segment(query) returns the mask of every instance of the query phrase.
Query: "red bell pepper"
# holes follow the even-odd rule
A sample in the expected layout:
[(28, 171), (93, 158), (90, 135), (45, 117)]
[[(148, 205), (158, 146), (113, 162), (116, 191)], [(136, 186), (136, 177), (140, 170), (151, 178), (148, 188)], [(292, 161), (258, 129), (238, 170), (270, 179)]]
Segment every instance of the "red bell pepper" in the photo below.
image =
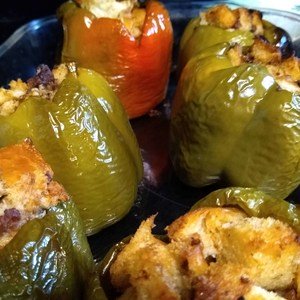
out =
[(145, 3), (145, 17), (140, 36), (135, 38), (120, 19), (103, 17), (99, 18), (89, 11), (75, 4), (65, 3), (60, 10), (63, 19), (64, 37), (62, 56), (62, 61), (76, 61), (80, 66), (93, 69), (102, 74), (107, 80), (123, 104), (130, 118), (138, 117), (148, 112), (164, 99), (170, 71), (173, 36), (172, 27), (168, 12), (161, 3), (152, 0)]

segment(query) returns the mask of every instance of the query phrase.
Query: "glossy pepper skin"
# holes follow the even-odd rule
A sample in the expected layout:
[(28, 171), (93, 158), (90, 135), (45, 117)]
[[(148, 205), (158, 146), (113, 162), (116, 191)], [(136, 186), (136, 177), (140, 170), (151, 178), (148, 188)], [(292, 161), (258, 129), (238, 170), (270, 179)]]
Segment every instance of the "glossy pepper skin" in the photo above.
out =
[(281, 199), (277, 199), (268, 195), (261, 191), (251, 188), (227, 188), (214, 191), (196, 203), (191, 210), (194, 210), (203, 207), (219, 207), (234, 206), (244, 211), (248, 216), (262, 218), (272, 217), (288, 224), (295, 229), (298, 234), (300, 231), (300, 211), (298, 206), (290, 203)]
[(44, 217), (40, 219), (34, 219), (26, 223), (19, 231), (16, 235), (4, 248), (0, 250), (0, 291), (1, 299), (97, 299), (101, 300), (106, 298), (98, 280), (92, 255), (84, 232), (82, 223), (77, 209), (74, 203), (69, 200), (49, 209)]
[(63, 21), (64, 35), (64, 41), (62, 53), (62, 61), (75, 61), (81, 66), (95, 70), (104, 76), (118, 96), (130, 118), (138, 117), (148, 112), (164, 99), (170, 71), (173, 35), (171, 22), (167, 10), (158, 1), (148, 1), (145, 8), (146, 16), (141, 37), (136, 40), (119, 19), (97, 18), (87, 10), (78, 7), (73, 3), (67, 2), (59, 10)]
[[(239, 29), (231, 30), (225, 29), (211, 25), (200, 25), (200, 16), (191, 20), (186, 27), (180, 41), (179, 54), (179, 74), (190, 59), (198, 54), (205, 49), (215, 46), (216, 48), (221, 43), (225, 43), (238, 44), (242, 46), (248, 46), (252, 45), (255, 36), (252, 32)], [(263, 20), (264, 36), (270, 43), (279, 47), (282, 49), (283, 54), (289, 55), (292, 54), (292, 42), (290, 37), (287, 32), (267, 21)]]
[(62, 183), (78, 207), (84, 223), (86, 233), (90, 235), (115, 222), (124, 216), (131, 207), (136, 196), (138, 183), (142, 176), (142, 165), (140, 151), (136, 139), (128, 121), (126, 114), (119, 101), (103, 77), (95, 72), (87, 69), (77, 68), (77, 75), (69, 74), (65, 80), (61, 83), (52, 101), (48, 101), (37, 97), (28, 97), (11, 116), (0, 117), (0, 142), (1, 146), (15, 143), (29, 136), (45, 159), (52, 167), (56, 175), (57, 180)]
[(292, 192), (300, 183), (300, 127), (298, 122), (300, 115), (300, 95), (284, 90), (280, 90), (274, 79), (263, 65), (245, 63), (235, 67), (226, 55), (226, 45), (220, 45), (224, 51), (223, 55), (210, 54), (208, 49), (191, 59), (184, 69), (175, 95), (171, 125), (171, 155), (174, 167), (179, 177), (187, 184), (198, 187), (206, 185), (222, 180), (231, 186), (254, 187), (278, 198), (284, 198)]

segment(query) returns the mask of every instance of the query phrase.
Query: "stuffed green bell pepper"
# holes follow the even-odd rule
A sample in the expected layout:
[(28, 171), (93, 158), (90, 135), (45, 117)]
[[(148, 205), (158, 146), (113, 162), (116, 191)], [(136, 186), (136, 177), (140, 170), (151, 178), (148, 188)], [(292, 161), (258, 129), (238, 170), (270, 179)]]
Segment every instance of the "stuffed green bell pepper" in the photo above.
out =
[(276, 199), (258, 190), (247, 188), (229, 188), (213, 192), (197, 203), (192, 210), (176, 219), (166, 227), (166, 233), (164, 237), (154, 235), (151, 230), (154, 226), (155, 216), (149, 218), (141, 223), (138, 229), (132, 237), (124, 239), (110, 250), (100, 266), (102, 287), (112, 300), (117, 298), (134, 300), (141, 299), (146, 295), (148, 299), (243, 299), (247, 300), (294, 299), (299, 299), (300, 269), (299, 257), (300, 253), (299, 233), (300, 212), (296, 206), (280, 199)]
[(59, 66), (51, 72), (47, 66), (41, 66), (38, 70), (37, 74), (26, 83), (20, 80), (11, 82), (10, 89), (0, 89), (0, 145), (3, 146), (17, 142), (28, 137), (33, 141), (35, 145), (52, 167), (58, 180), (62, 183), (78, 207), (84, 223), (86, 233), (90, 235), (115, 222), (121, 218), (130, 210), (137, 193), (137, 186), (142, 176), (142, 167), (140, 151), (135, 137), (123, 108), (103, 77), (95, 72), (87, 69), (78, 68), (73, 64)]
[(190, 59), (204, 49), (209, 48), (220, 43), (237, 43), (243, 46), (248, 46), (252, 45), (253, 41), (256, 36), (262, 36), (271, 43), (281, 47), (284, 54), (289, 55), (291, 52), (291, 40), (288, 34), (283, 30), (267, 21), (262, 19), (262, 13), (258, 11), (241, 8), (231, 9), (225, 5), (218, 5), (203, 12), (201, 12), (199, 16), (191, 20), (185, 29), (182, 37), (180, 41), (179, 58), (179, 73)]
[(280, 50), (263, 40), (256, 39), (250, 48), (220, 44), (219, 54), (215, 54), (206, 49), (189, 61), (182, 73), (176, 92), (174, 100), (171, 124), (171, 154), (174, 167), (179, 177), (187, 184), (198, 187), (211, 184), (220, 180), (231, 186), (254, 187), (278, 198), (285, 198), (300, 184), (300, 91), (299, 84), (300, 74), (299, 70), (300, 64), (299, 59), (293, 57), (282, 59)]
[(40, 154), (33, 146), (29, 140), (25, 142), (0, 149), (0, 191), (1, 195), (0, 210), (0, 299), (105, 299), (99, 280), (96, 273), (96, 269), (79, 214), (78, 209), (60, 184), (53, 180), (53, 173), (49, 165), (45, 162)]

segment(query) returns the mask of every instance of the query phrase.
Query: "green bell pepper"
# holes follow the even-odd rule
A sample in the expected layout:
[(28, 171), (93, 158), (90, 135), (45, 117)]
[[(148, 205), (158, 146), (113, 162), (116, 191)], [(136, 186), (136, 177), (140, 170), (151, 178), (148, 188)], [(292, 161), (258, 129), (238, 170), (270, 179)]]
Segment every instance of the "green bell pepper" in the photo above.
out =
[(242, 210), (249, 216), (263, 218), (272, 217), (288, 224), (292, 227), (300, 234), (300, 212), (299, 207), (284, 200), (274, 198), (262, 192), (252, 188), (227, 188), (225, 189), (216, 190), (197, 202), (190, 210), (194, 210), (203, 207), (218, 207), (235, 206)]
[(52, 167), (58, 181), (62, 183), (78, 207), (85, 226), (85, 230), (88, 235), (93, 234), (123, 217), (130, 209), (137, 194), (137, 186), (142, 176), (142, 164), (140, 151), (134, 134), (121, 104), (103, 77), (95, 72), (87, 69), (78, 68), (76, 72), (70, 72), (60, 85), (52, 101), (48, 101), (39, 97), (27, 97), (12, 115), (0, 117), (0, 146), (12, 144), (29, 137), (46, 160)]
[(92, 255), (84, 232), (82, 223), (77, 209), (74, 203), (70, 200), (60, 203), (56, 206), (49, 209), (43, 218), (31, 220), (21, 227), (21, 228), (15, 236), (0, 252), (0, 299), (100, 299), (106, 299), (100, 285)]
[[(274, 198), (261, 191), (251, 188), (227, 188), (214, 191), (193, 205), (190, 211), (205, 207), (234, 207), (239, 209), (245, 213), (248, 217), (266, 218), (270, 217), (288, 224), (298, 233), (300, 233), (300, 212), (299, 207), (284, 200)], [(117, 298), (117, 292), (114, 288), (111, 282), (110, 271), (111, 266), (115, 261), (118, 255), (130, 241), (131, 237), (130, 235), (112, 247), (98, 266), (101, 282), (107, 296), (112, 299)], [(169, 238), (165, 235), (155, 237), (167, 244), (170, 242)]]
[(200, 52), (205, 49), (221, 43), (236, 43), (242, 46), (249, 46), (253, 43), (254, 35), (251, 31), (236, 30), (230, 31), (225, 29), (214, 26), (206, 25), (200, 25), (200, 17), (192, 19), (187, 26), (180, 41), (179, 52), (180, 53), (179, 60), (179, 73), (189, 60)]
[[(244, 46), (251, 46), (256, 35), (249, 30), (237, 29), (233, 28), (229, 29), (218, 27), (214, 25), (201, 25), (201, 16), (198, 17), (194, 18), (188, 23), (180, 40), (179, 51), (179, 61), (178, 68), (180, 73), (189, 60), (203, 50), (222, 43), (237, 44)], [(264, 38), (274, 45), (276, 45), (281, 48), (287, 54), (291, 54), (291, 39), (287, 32), (271, 23), (265, 20), (262, 20), (263, 28), (263, 34)]]
[(233, 66), (227, 54), (226, 46), (222, 44), (219, 49), (225, 49), (224, 55), (216, 54), (209, 55), (207, 50), (190, 60), (183, 71), (173, 102), (173, 112), (171, 122), (171, 156), (175, 170), (180, 178), (187, 184), (198, 187), (206, 185), (222, 180), (231, 186), (254, 187), (278, 198), (284, 198), (292, 192), (300, 183), (300, 127), (298, 121), (300, 117), (300, 94), (279, 89), (274, 79), (263, 65), (244, 63), (238, 66)]

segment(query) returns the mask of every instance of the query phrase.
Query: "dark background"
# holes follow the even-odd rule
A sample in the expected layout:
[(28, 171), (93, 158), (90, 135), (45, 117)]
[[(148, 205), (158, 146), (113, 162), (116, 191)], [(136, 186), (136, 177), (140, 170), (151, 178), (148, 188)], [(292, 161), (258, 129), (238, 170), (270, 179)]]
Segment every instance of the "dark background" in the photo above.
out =
[(4, 41), (19, 27), (30, 20), (42, 17), (53, 14), (55, 14), (56, 10), (61, 3), (63, 3), (63, 0), (23, 0), (21, 1), (5, 0), (1, 2), (0, 15), (0, 44)]

